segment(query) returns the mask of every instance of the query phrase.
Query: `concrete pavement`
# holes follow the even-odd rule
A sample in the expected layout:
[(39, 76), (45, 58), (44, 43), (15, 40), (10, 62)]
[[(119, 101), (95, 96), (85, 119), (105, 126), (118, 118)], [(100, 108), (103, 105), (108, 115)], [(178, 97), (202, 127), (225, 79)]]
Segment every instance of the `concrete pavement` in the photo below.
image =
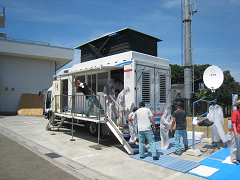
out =
[[(0, 147), (1, 147), (0, 161), (5, 163), (1, 169), (0, 174), (7, 174), (11, 175), (11, 171), (15, 172), (17, 169), (21, 168), (25, 169), (31, 166), (32, 170), (30, 171), (25, 171), (24, 175), (32, 174), (37, 180), (40, 175), (45, 174), (46, 180), (52, 174), (56, 178), (58, 174), (60, 179), (138, 179), (192, 179), (205, 179), (203, 178), (184, 173), (177, 172), (166, 168), (132, 158), (131, 159), (115, 137), (100, 138), (100, 144), (98, 147), (97, 138), (90, 136), (86, 129), (78, 126), (74, 126), (73, 140), (72, 142), (71, 125), (66, 125), (58, 131), (54, 131), (55, 135), (51, 135), (51, 131), (46, 131), (47, 120), (42, 117), (24, 116), (0, 116), (0, 131), (4, 136), (1, 135)], [(222, 146), (214, 147), (210, 144), (205, 144), (201, 143), (194, 146), (203, 152), (202, 156), (196, 157), (183, 154), (180, 158), (198, 162), (222, 148)], [(38, 158), (29, 161), (29, 166), (25, 166), (24, 164), (20, 164), (17, 160), (23, 161), (19, 158), (12, 158), (11, 154), (15, 154), (20, 149), (24, 149), (24, 147), (27, 151), (20, 154), (26, 154), (25, 160), (28, 156), (32, 157), (34, 153)], [(20, 174), (18, 172), (15, 177), (19, 174), (19, 178), (9, 178), (12, 179), (35, 179), (33, 178), (21, 178)], [(39, 168), (41, 163), (46, 165), (44, 171), (43, 167)], [(41, 173), (38, 173), (37, 169), (41, 169)], [(63, 178), (65, 174), (69, 178)], [(99, 146), (102, 150), (97, 150)], [(16, 168), (14, 164), (19, 164)], [(19, 148), (10, 148), (15, 146)], [(9, 149), (13, 149), (13, 151), (9, 151)], [(7, 144), (5, 148), (1, 149)], [(8, 166), (8, 160), (10, 162)], [(6, 139), (7, 137), (11, 140)]]

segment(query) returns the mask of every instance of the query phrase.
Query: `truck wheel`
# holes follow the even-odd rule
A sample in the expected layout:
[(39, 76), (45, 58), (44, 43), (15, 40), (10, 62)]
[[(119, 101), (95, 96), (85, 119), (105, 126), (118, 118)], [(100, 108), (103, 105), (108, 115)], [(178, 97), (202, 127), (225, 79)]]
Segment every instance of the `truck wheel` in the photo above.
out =
[(95, 137), (98, 136), (98, 124), (97, 124), (93, 122), (91, 122), (88, 126), (90, 135), (95, 136)]

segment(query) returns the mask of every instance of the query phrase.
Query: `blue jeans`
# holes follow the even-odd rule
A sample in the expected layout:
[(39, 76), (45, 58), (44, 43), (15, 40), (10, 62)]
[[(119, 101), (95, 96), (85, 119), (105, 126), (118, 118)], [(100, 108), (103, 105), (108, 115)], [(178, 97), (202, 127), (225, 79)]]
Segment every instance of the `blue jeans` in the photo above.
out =
[(88, 110), (85, 114), (85, 116), (89, 116), (89, 115), (93, 108), (93, 103), (100, 109), (101, 115), (102, 113), (103, 115), (104, 111), (100, 103), (99, 104), (99, 100), (95, 97), (97, 96), (92, 96), (88, 98), (87, 101), (88, 106)]
[(180, 139), (182, 135), (183, 138), (183, 143), (185, 146), (188, 145), (187, 132), (186, 130), (175, 130), (175, 135), (174, 133), (175, 140), (176, 152), (177, 154), (181, 154)]
[(144, 157), (145, 151), (144, 149), (145, 139), (146, 138), (150, 146), (151, 151), (152, 155), (152, 157), (158, 156), (157, 155), (156, 146), (155, 142), (155, 138), (152, 130), (148, 130), (150, 131), (140, 131), (138, 132), (139, 144), (139, 153), (140, 157)]

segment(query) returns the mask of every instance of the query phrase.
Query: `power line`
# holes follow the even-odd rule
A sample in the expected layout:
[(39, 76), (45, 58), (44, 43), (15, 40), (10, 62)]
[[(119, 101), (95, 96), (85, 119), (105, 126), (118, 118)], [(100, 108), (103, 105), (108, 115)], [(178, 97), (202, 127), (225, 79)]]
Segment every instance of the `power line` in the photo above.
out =
[(234, 44), (226, 46), (219, 47), (213, 48), (211, 48), (199, 50), (194, 51), (194, 54), (205, 54), (218, 52), (227, 51), (231, 50), (238, 49), (240, 48), (240, 43), (236, 44)]
[[(240, 47), (240, 43), (236, 43), (238, 44), (233, 44), (219, 47), (213, 48), (201, 49), (194, 51), (193, 50), (193, 55), (198, 55), (207, 54), (220, 52), (233, 50), (235, 49), (239, 49)], [(180, 54), (178, 54), (169, 58), (168, 59), (174, 62), (174, 61), (181, 60), (182, 55)]]

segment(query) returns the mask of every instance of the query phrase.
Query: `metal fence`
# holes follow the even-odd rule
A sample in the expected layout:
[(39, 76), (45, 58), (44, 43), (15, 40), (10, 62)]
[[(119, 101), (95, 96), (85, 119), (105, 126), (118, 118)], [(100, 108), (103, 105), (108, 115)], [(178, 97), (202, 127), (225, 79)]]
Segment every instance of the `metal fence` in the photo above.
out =
[[(193, 102), (194, 102), (200, 99), (198, 98), (192, 98), (190, 99), (183, 98), (179, 99), (175, 99), (172, 103), (172, 112), (176, 111), (175, 104), (177, 101), (181, 101), (183, 105), (183, 110), (185, 110), (188, 116), (192, 116), (193, 112)], [(211, 104), (210, 103), (208, 107), (208, 103), (203, 101), (201, 101), (197, 103), (194, 108), (195, 108), (194, 110), (195, 116), (198, 116), (203, 114), (207, 112), (209, 112), (209, 106), (213, 105)], [(228, 106), (222, 106), (224, 117), (231, 117), (232, 110), (232, 106), (226, 105)], [(190, 102), (190, 105), (188, 105), (188, 102)]]
[(101, 106), (103, 110), (104, 108), (105, 110), (105, 103), (101, 104), (100, 102), (104, 102), (100, 99), (104, 99), (97, 95), (93, 95), (89, 97), (87, 97), (84, 95), (56, 95), (54, 98), (55, 106), (53, 110), (56, 113), (63, 113), (68, 114), (66, 113), (77, 114), (86, 114), (90, 109), (90, 114), (96, 116), (97, 119), (100, 119), (100, 113), (101, 115), (100, 108)]

